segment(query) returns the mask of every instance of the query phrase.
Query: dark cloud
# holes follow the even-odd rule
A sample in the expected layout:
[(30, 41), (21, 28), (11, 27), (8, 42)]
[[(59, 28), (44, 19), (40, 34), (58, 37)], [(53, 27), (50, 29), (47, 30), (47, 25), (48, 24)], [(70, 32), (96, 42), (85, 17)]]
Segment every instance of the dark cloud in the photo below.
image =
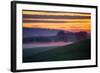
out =
[[(57, 21), (45, 20), (23, 20), (23, 23), (74, 23), (83, 22), (81, 21)], [(83, 21), (86, 22), (88, 21)]]
[(65, 23), (67, 21), (54, 21), (42, 20), (23, 20), (24, 23), (43, 23), (41, 22), (46, 23)]
[(90, 19), (90, 16), (76, 16), (64, 15), (35, 15), (23, 14), (23, 18), (27, 18), (40, 19)]

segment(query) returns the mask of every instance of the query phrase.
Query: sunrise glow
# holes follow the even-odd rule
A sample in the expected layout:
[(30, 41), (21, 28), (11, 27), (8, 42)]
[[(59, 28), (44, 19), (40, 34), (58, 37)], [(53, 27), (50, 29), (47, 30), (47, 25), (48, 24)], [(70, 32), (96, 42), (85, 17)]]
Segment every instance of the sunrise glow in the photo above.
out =
[(90, 31), (91, 25), (90, 26), (91, 22), (91, 14), (89, 13), (72, 12), (55, 12), (51, 11), (53, 12), (49, 11), (51, 12), (47, 11), (33, 11), (23, 10), (22, 15), (23, 13), (23, 27), (26, 28), (36, 28), (51, 29), (57, 30), (72, 31), (86, 31), (86, 32)]

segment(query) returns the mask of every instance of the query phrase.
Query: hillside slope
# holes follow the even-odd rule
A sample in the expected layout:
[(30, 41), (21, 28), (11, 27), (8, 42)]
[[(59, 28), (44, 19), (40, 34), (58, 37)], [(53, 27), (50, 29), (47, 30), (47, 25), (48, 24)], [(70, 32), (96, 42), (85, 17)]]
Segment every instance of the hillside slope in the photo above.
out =
[(90, 59), (91, 55), (90, 52), (91, 54), (90, 40), (91, 39), (87, 39), (82, 41), (81, 41), (73, 44), (61, 47), (55, 48), (54, 49), (43, 52), (40, 53), (35, 55), (23, 60), (23, 62), (34, 62), (49, 61), (56, 61), (71, 60), (77, 60), (86, 59)]

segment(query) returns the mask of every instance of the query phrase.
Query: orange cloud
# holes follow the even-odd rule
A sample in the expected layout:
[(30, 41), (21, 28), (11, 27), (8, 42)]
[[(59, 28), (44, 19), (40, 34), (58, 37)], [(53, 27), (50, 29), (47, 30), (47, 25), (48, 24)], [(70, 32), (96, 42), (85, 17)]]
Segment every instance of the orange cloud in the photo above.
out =
[[(23, 27), (26, 28), (38, 28), (53, 29), (58, 30), (73, 31), (88, 31), (86, 32), (90, 31), (91, 27), (90, 24), (91, 26), (91, 19), (90, 18), (86, 19), (43, 19), (37, 18), (39, 19), (27, 18), (23, 18), (23, 20), (44, 20), (51, 21), (49, 20), (56, 21), (66, 21), (66, 23), (52, 23), (48, 22), (50, 23), (45, 23), (41, 22), (40, 24), (40, 22), (38, 23), (30, 22), (32, 23), (27, 23), (23, 22)], [(34, 11), (36, 12), (32, 11), (23, 11), (23, 14), (29, 14), (33, 15), (37, 14), (42, 15), (64, 15), (75, 16), (79, 15), (77, 16), (89, 16), (92, 14), (86, 13), (88, 14), (84, 13), (77, 13), (71, 12), (73, 13), (68, 12), (70, 13), (66, 12), (68, 13), (62, 13), (64, 12), (60, 13), (46, 12), (41, 12), (43, 11), (39, 12)]]
[(90, 29), (90, 24), (88, 23), (61, 23), (63, 24), (59, 23), (53, 23), (55, 24), (51, 23), (23, 23), (23, 27), (30, 28), (40, 28), (53, 29), (63, 30), (76, 31), (80, 31), (78, 30), (83, 31), (89, 31)]

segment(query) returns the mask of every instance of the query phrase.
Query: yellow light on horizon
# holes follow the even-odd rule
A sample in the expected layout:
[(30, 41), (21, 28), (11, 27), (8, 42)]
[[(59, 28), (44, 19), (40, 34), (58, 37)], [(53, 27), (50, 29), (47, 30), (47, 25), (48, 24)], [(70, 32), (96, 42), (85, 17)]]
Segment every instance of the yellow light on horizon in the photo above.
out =
[[(50, 29), (61, 30), (68, 31), (66, 30), (71, 31), (88, 31), (86, 32), (90, 31), (91, 27), (91, 18), (85, 19), (41, 19), (43, 18), (39, 19), (41, 18), (36, 19), (34, 18), (35, 19), (31, 18), (23, 18), (24, 21), (28, 20), (31, 21), (29, 20), (33, 21), (32, 20), (34, 21), (29, 23), (27, 22), (28, 23), (24, 22), (23, 23), (23, 28), (37, 28)], [(60, 15), (58, 16), (62, 15), (75, 16), (91, 16), (91, 14), (89, 13), (77, 13), (71, 12), (73, 13), (68, 12), (64, 13), (66, 12), (62, 13), (64, 12), (58, 13), (48, 12), (44, 12), (40, 11), (42, 12), (38, 11), (40, 12), (36, 11), (38, 12), (34, 11), (22, 11), (23, 14), (36, 15), (34, 14), (39, 15)], [(42, 23), (44, 22), (39, 22), (35, 23), (34, 20), (35, 20), (39, 21), (37, 20), (45, 21), (64, 21), (64, 23), (58, 23), (48, 22), (44, 23), (46, 22)]]

